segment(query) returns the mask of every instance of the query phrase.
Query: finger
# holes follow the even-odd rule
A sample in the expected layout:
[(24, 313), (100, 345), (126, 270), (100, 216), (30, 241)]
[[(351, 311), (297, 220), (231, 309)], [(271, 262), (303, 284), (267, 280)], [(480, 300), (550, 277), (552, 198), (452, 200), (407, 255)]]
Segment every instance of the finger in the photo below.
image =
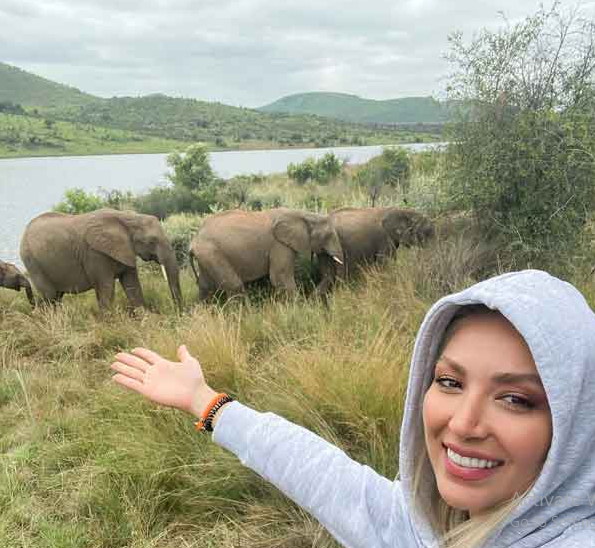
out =
[(131, 367), (119, 361), (117, 361), (111, 364), (111, 369), (128, 377), (136, 380), (142, 383), (144, 381), (145, 373), (141, 370), (134, 367)]
[(187, 360), (187, 359), (191, 359), (192, 357), (187, 349), (186, 345), (182, 345), (178, 348), (177, 353), (177, 355), (180, 361), (183, 362)]
[(151, 365), (152, 365), (163, 358), (157, 353), (145, 348), (134, 348), (131, 352), (135, 355), (143, 359)]
[(132, 354), (126, 353), (118, 353), (115, 357), (116, 361), (120, 362), (124, 364), (137, 369), (143, 372), (147, 370), (150, 366), (150, 364), (144, 360)]
[(144, 394), (144, 385), (140, 382), (136, 380), (121, 374), (115, 374), (111, 379), (117, 383), (129, 389), (141, 394)]

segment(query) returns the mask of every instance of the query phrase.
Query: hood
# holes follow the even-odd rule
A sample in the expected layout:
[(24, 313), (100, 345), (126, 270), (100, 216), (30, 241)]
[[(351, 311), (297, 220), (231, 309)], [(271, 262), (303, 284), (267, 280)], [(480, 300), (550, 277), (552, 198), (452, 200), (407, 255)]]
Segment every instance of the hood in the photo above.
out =
[[(411, 499), (415, 465), (414, 452), (418, 443), (423, 443), (422, 401), (425, 389), (431, 381), (437, 346), (446, 327), (456, 310), (463, 305), (481, 303), (502, 313), (516, 328), (528, 344), (547, 395), (552, 415), (553, 438), (545, 463), (534, 485), (525, 498), (485, 544), (486, 548), (536, 548), (561, 535), (568, 526), (583, 519), (595, 516), (595, 315), (579, 291), (569, 284), (539, 270), (527, 270), (498, 276), (479, 283), (461, 292), (444, 297), (434, 304), (426, 315), (416, 338), (410, 370), (400, 444), (400, 475), (407, 508), (414, 523), (419, 546), (436, 546), (436, 539), (426, 518), (415, 511)], [(429, 496), (431, 483), (429, 479), (422, 488), (421, 500)], [(424, 477), (432, 478), (429, 471)]]

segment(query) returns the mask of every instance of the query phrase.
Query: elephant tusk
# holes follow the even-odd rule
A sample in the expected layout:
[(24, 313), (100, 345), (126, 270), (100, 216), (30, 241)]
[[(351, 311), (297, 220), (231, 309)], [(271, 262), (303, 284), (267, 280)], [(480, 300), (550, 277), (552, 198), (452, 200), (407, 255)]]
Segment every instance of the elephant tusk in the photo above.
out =
[(332, 256), (333, 260), (339, 264), (339, 265), (343, 266), (344, 264), (340, 259), (335, 256)]
[(168, 282), (168, 279), (166, 271), (164, 265), (161, 265), (161, 269), (163, 274), (163, 276), (166, 282)]

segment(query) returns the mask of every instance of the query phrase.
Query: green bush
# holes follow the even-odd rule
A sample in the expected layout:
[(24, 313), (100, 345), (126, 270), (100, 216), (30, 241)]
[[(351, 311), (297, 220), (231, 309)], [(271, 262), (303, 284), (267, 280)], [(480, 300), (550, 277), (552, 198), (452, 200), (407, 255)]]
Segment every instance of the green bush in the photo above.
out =
[(320, 184), (326, 184), (333, 179), (337, 178), (343, 172), (344, 162), (330, 151), (318, 160), (312, 157), (308, 158), (300, 164), (289, 163), (287, 170), (288, 176), (299, 184), (302, 185), (311, 180), (316, 181)]
[(372, 205), (374, 205), (380, 194), (382, 187), (386, 185), (391, 187), (400, 189), (404, 201), (406, 201), (409, 190), (409, 185), (411, 174), (411, 157), (405, 149), (384, 148), (381, 154), (373, 158), (357, 170), (355, 174), (354, 179), (357, 185), (366, 189), (371, 199)]
[(204, 218), (200, 216), (186, 213), (180, 213), (169, 216), (162, 224), (165, 232), (176, 254), (178, 265), (185, 266), (188, 264), (188, 256), (189, 246), (193, 236), (196, 234), (202, 225)]
[(489, 118), (489, 112), (484, 112), (480, 119), (458, 130), (458, 136), (464, 138), (449, 147), (449, 159), (451, 163), (449, 193), (456, 208), (472, 211), (485, 236), (500, 235), (507, 241), (510, 250), (537, 261), (546, 260), (559, 251), (572, 249), (573, 243), (580, 234), (595, 206), (593, 183), (595, 179), (595, 137), (592, 130), (594, 120), (588, 114), (526, 111), (495, 124)]
[(162, 220), (170, 215), (183, 212), (204, 214), (210, 212), (210, 206), (215, 203), (215, 197), (195, 192), (186, 188), (168, 187), (161, 186), (155, 187), (133, 199), (133, 207), (137, 212), (153, 215)]
[(173, 168), (173, 174), (168, 174), (169, 180), (173, 183), (175, 187), (182, 187), (194, 191), (199, 191), (205, 189), (214, 181), (215, 177), (209, 162), (208, 152), (206, 146), (201, 143), (190, 145), (183, 154), (175, 152), (167, 156), (167, 164)]
[(314, 177), (315, 180), (322, 184), (326, 184), (340, 175), (345, 163), (331, 152), (329, 152), (316, 162)]
[(79, 214), (89, 212), (109, 206), (106, 200), (100, 196), (91, 192), (87, 192), (81, 188), (73, 188), (65, 191), (63, 200), (54, 206), (53, 210), (59, 212), (70, 214)]
[(310, 157), (300, 164), (296, 164), (290, 163), (287, 168), (288, 177), (294, 180), (298, 184), (303, 185), (309, 180), (313, 179), (316, 171), (316, 158)]
[(595, 98), (593, 79), (595, 73), (594, 22), (579, 18), (576, 12), (562, 13), (558, 2), (547, 11), (542, 5), (536, 14), (520, 22), (495, 31), (485, 29), (475, 37), (470, 45), (464, 44), (460, 32), (450, 36), (451, 49), (450, 60), (457, 65), (449, 86), (450, 96), (465, 105), (449, 129), (447, 156), (447, 192), (454, 207), (471, 211), (477, 220), (485, 238), (497, 238), (508, 252), (530, 264), (542, 267), (571, 258), (595, 205), (593, 182), (595, 178)]

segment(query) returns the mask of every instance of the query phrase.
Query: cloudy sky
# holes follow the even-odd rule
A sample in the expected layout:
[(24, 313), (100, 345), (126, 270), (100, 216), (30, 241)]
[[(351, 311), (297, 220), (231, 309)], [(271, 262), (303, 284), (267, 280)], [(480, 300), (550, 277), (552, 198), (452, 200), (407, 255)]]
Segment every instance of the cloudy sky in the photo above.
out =
[(157, 93), (251, 107), (261, 106), (285, 95), (308, 91), (331, 91), (351, 93), (373, 99), (428, 95), (441, 96), (449, 68), (441, 56), (447, 51), (447, 34), (460, 29), (468, 39), (480, 27), (499, 27), (503, 22), (497, 11), (503, 11), (511, 22), (532, 14), (538, 9), (539, 0), (258, 0), (0, 0), (0, 60), (45, 77), (103, 97)]

